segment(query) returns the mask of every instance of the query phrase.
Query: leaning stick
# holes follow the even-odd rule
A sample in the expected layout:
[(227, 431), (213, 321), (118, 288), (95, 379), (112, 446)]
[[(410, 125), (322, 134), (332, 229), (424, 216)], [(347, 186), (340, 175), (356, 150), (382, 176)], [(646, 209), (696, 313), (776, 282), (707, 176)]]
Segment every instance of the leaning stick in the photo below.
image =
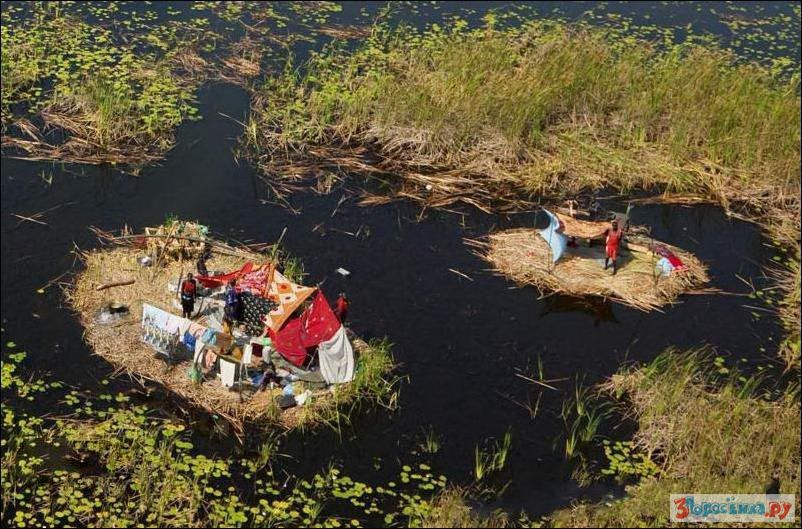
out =
[(96, 287), (96, 291), (101, 291), (106, 289), (115, 287), (120, 286), (125, 286), (130, 285), (135, 283), (136, 279), (130, 279), (126, 280), (103, 284)]

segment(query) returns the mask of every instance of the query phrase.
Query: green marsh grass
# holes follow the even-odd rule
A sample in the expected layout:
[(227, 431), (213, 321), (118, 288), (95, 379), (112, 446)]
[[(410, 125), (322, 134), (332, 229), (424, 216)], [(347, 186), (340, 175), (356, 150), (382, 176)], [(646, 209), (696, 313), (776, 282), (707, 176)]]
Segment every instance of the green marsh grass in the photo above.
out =
[(607, 402), (600, 401), (590, 387), (584, 386), (576, 380), (573, 396), (568, 398), (563, 401), (560, 414), (565, 426), (565, 435), (563, 451), (565, 459), (569, 461), (581, 456), (581, 450), (600, 438), (600, 428), (613, 414), (612, 406)]
[[(685, 44), (666, 48), (633, 39), (613, 39), (606, 30), (533, 21), (515, 29), (437, 27), (420, 34), (412, 30), (378, 31), (354, 52), (335, 44), (313, 57), (302, 71), (290, 69), (266, 83), (256, 97), (247, 143), (260, 145), (259, 159), (263, 167), (301, 156), (316, 146), (368, 146), (381, 156), (380, 168), (396, 170), (403, 193), (436, 202), (446, 193), (459, 193), (497, 202), (547, 193), (567, 193), (610, 186), (626, 191), (641, 188), (696, 194), (728, 206), (757, 210), (775, 207), (787, 212), (799, 203), (800, 113), (799, 74), (781, 78), (759, 66), (739, 61), (729, 53), (709, 45)], [(427, 196), (419, 188), (424, 182), (433, 185)]]
[(551, 521), (556, 526), (660, 526), (668, 523), (667, 498), (672, 491), (722, 491), (746, 493), (761, 493), (774, 486), (782, 493), (800, 494), (800, 405), (798, 385), (775, 387), (762, 380), (740, 374), (734, 369), (723, 372), (716, 365), (710, 353), (703, 350), (685, 352), (669, 349), (648, 365), (625, 370), (611, 378), (601, 389), (622, 404), (638, 426), (631, 448), (648, 455), (656, 467), (641, 466), (638, 471), (642, 477), (636, 484), (627, 487), (627, 495), (622, 499), (600, 504), (582, 503), (554, 514)]
[(484, 450), (477, 446), (475, 447), (474, 458), (474, 468), (473, 472), (474, 478), (477, 483), (482, 481), (491, 474), (503, 470), (506, 466), (507, 460), (511, 446), (512, 438), (511, 432), (507, 431), (501, 440), (497, 440)]

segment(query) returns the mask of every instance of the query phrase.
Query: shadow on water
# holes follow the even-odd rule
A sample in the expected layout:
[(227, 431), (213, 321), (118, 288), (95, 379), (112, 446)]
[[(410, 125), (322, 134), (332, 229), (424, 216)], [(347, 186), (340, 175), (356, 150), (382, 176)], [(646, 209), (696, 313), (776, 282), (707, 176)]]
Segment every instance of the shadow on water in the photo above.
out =
[[(562, 505), (581, 492), (552, 443), (561, 430), (559, 405), (578, 377), (589, 385), (616, 371), (623, 362), (647, 361), (669, 345), (685, 348), (706, 344), (755, 363), (764, 362), (780, 330), (766, 319), (755, 321), (741, 296), (692, 295), (662, 312), (645, 313), (616, 304), (551, 296), (541, 300), (532, 288), (520, 288), (488, 272), (485, 264), (464, 245), (463, 237), (481, 235), (491, 229), (526, 224), (525, 218), (434, 213), (416, 223), (418, 210), (406, 203), (360, 209), (349, 199), (337, 208), (345, 189), (323, 196), (304, 194), (294, 198), (302, 215), (260, 201), (261, 192), (250, 167), (233, 163), (231, 150), (240, 125), (223, 114), (240, 119), (247, 110), (247, 94), (232, 86), (214, 85), (200, 90), (202, 122), (182, 125), (177, 146), (160, 165), (147, 168), (138, 178), (96, 168), (67, 168), (2, 159), (2, 315), (4, 332), (31, 352), (27, 366), (70, 383), (91, 388), (110, 372), (108, 364), (91, 355), (81, 339), (81, 327), (65, 306), (57, 287), (36, 291), (74, 265), (73, 247), (92, 248), (97, 244), (86, 226), (114, 229), (126, 224), (136, 229), (161, 222), (168, 213), (197, 220), (238, 239), (273, 241), (288, 226), (284, 241), (290, 252), (303, 258), (310, 283), (319, 283), (330, 298), (345, 289), (352, 300), (352, 328), (365, 337), (390, 336), (401, 373), (410, 379), (402, 388), (400, 410), (391, 417), (382, 411), (358, 415), (352, 429), (292, 435), (282, 449), (293, 457), (288, 464), (290, 472), (314, 472), (333, 459), (342, 462), (350, 476), (372, 482), (385, 478), (415, 447), (423, 430), (432, 429), (441, 436), (442, 451), (434, 458), (434, 469), (460, 482), (469, 480), (475, 446), (487, 437), (500, 437), (510, 428), (513, 442), (505, 506), (541, 513)], [(709, 264), (714, 286), (731, 293), (747, 291), (740, 278), (760, 280), (760, 264), (768, 258), (760, 233), (751, 225), (729, 219), (714, 207), (647, 206), (635, 208), (633, 221), (652, 226), (654, 236), (694, 252)], [(562, 379), (557, 392), (545, 390), (515, 376), (516, 370), (532, 370), (540, 357), (547, 379)], [(63, 204), (45, 217), (47, 227), (17, 220), (12, 214), (29, 215)], [(543, 391), (541, 410), (535, 419), (513, 401), (523, 402)], [(338, 266), (352, 272), (346, 280), (333, 272)], [(53, 172), (51, 184), (40, 174)], [(217, 441), (207, 443), (210, 449), (220, 448)]]

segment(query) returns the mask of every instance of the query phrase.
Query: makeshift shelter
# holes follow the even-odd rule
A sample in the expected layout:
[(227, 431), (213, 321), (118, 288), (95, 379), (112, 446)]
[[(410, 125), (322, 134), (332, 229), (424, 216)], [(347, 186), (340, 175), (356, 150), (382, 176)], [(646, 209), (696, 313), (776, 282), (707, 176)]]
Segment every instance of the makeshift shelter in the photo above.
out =
[[(301, 366), (306, 362), (309, 350), (317, 347), (323, 342), (330, 340), (341, 329), (342, 325), (331, 309), (324, 295), (319, 290), (312, 303), (299, 317), (289, 321), (283, 328), (278, 331), (270, 330), (270, 335), (274, 345), (281, 354), (296, 366)], [(327, 352), (331, 353), (331, 345), (327, 348)]]

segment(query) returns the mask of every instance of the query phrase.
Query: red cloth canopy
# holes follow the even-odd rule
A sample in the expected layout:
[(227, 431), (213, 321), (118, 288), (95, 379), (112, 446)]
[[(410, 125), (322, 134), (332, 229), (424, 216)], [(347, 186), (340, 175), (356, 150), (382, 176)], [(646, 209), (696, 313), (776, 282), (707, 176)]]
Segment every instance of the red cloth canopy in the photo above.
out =
[(289, 320), (278, 332), (271, 330), (269, 332), (275, 348), (281, 355), (296, 366), (301, 366), (307, 359), (308, 349), (316, 347), (319, 343), (331, 339), (342, 325), (335, 315), (322, 292), (318, 291), (311, 305), (304, 311), (300, 317)]
[(207, 288), (214, 288), (225, 285), (232, 279), (237, 279), (252, 272), (254, 267), (254, 263), (248, 262), (239, 270), (224, 274), (209, 276), (203, 276), (201, 275), (195, 276), (195, 279)]

